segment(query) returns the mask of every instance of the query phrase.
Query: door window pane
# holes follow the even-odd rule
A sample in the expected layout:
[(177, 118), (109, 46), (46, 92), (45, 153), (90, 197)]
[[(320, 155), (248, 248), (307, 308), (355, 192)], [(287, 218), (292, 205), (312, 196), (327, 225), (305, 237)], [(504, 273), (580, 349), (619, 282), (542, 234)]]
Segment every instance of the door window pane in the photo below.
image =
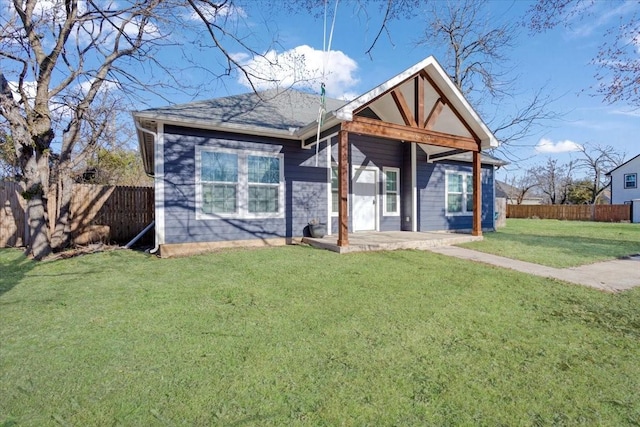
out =
[(389, 192), (396, 192), (397, 190), (397, 172), (395, 171), (387, 171), (386, 174), (386, 191)]

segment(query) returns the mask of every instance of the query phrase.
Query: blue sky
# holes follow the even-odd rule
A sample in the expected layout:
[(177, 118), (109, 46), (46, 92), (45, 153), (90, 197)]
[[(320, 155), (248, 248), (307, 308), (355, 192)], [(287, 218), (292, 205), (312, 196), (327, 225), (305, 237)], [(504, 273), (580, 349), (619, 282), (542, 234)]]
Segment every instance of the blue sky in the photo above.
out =
[[(596, 2), (594, 14), (567, 26), (563, 25), (541, 34), (532, 34), (523, 27), (513, 48), (506, 51), (513, 69), (511, 76), (517, 78), (517, 93), (512, 102), (498, 107), (506, 109), (525, 104), (528, 97), (543, 85), (555, 100), (551, 107), (562, 116), (537, 129), (535, 133), (509, 149), (512, 155), (525, 159), (500, 171), (500, 177), (517, 175), (523, 168), (544, 163), (549, 156), (565, 162), (577, 156), (576, 145), (589, 144), (610, 145), (629, 158), (639, 153), (640, 113), (627, 104), (608, 105), (595, 95), (595, 66), (591, 64), (604, 37), (605, 30), (621, 16), (639, 11), (638, 2)], [(382, 18), (380, 7), (385, 2), (368, 2), (366, 11), (357, 9), (352, 2), (342, 0), (338, 5), (330, 54), (324, 63), (327, 96), (348, 98), (364, 93), (428, 56), (434, 55), (446, 69), (446, 56), (440, 46), (415, 46), (424, 24), (419, 18), (395, 20), (389, 27), (389, 34), (382, 34), (370, 57), (365, 52), (373, 40)], [(270, 8), (267, 2), (253, 2), (236, 11), (239, 24), (255, 42), (258, 50), (276, 35), (278, 43), (268, 54), (281, 63), (291, 63), (291, 57), (304, 55), (304, 64), (269, 72), (269, 76), (282, 78), (285, 86), (291, 83), (286, 77), (294, 67), (299, 75), (305, 68), (304, 75), (319, 74), (323, 63), (323, 38), (328, 38), (335, 1), (328, 0), (329, 16), (325, 35), (323, 18), (305, 14), (290, 15), (277, 8)], [(529, 6), (525, 1), (492, 1), (487, 6), (487, 22), (520, 22)], [(199, 96), (206, 99), (249, 91), (247, 83), (235, 75), (212, 83)], [(265, 64), (239, 53), (238, 58), (246, 64), (264, 72), (267, 68)], [(319, 91), (319, 80), (301, 84), (313, 91)], [(417, 11), (416, 16), (426, 12), (426, 5), (424, 11)], [(269, 27), (268, 31), (263, 27), (266, 22)]]
[[(237, 0), (237, 7), (224, 9), (216, 19), (226, 19), (225, 26), (243, 37), (247, 45), (281, 65), (277, 68), (268, 67), (260, 58), (250, 56), (237, 45), (222, 39), (225, 46), (236, 59), (257, 73), (280, 80), (283, 87), (293, 83), (311, 91), (319, 92), (322, 68), (328, 96), (339, 98), (351, 98), (366, 92), (432, 54), (447, 70), (447, 57), (441, 45), (415, 45), (426, 23), (420, 18), (428, 15), (430, 2), (413, 11), (412, 18), (400, 18), (390, 23), (388, 32), (382, 34), (370, 56), (366, 54), (379, 28), (386, 0), (369, 1), (339, 0), (330, 53), (326, 53), (335, 0), (326, 0), (329, 13), (326, 32), (321, 9), (313, 13), (289, 13), (285, 0)], [(545, 163), (550, 156), (565, 163), (579, 154), (572, 150), (583, 144), (610, 145), (630, 158), (640, 152), (640, 112), (625, 104), (607, 105), (594, 93), (596, 67), (592, 63), (608, 29), (620, 19), (640, 12), (640, 1), (596, 1), (591, 8), (592, 14), (541, 34), (532, 34), (522, 27), (513, 48), (504, 51), (512, 68), (510, 77), (517, 79), (516, 92), (512, 100), (496, 106), (499, 111), (507, 111), (523, 104), (543, 85), (554, 100), (551, 108), (561, 115), (558, 119), (545, 124), (515, 146), (506, 149), (510, 157), (524, 159), (500, 170), (499, 177), (512, 176), (531, 166)], [(175, 78), (201, 88), (197, 100), (250, 92), (250, 85), (236, 73), (225, 74), (225, 63), (216, 49), (199, 50), (191, 44), (194, 35), (187, 25), (170, 30), (169, 42), (173, 45), (161, 48), (155, 60), (177, 68)], [(501, 0), (487, 2), (486, 25), (505, 22), (521, 23), (531, 3), (526, 1)], [(151, 97), (148, 104), (138, 103), (132, 108), (141, 109), (166, 105), (169, 99), (175, 103), (189, 102), (193, 98), (166, 90), (166, 98)], [(153, 63), (147, 63), (133, 73), (144, 79), (152, 79), (158, 72)], [(55, 0), (42, 0), (42, 9), (55, 10)], [(182, 62), (185, 56), (192, 56), (199, 66)], [(194, 23), (189, 15), (179, 15), (183, 23)], [(0, 0), (1, 9), (10, 8), (8, 0)], [(206, 41), (208, 35), (195, 35)], [(257, 88), (265, 87), (256, 79)], [(480, 106), (480, 115), (488, 106)], [(434, 4), (444, 5), (443, 1)]]

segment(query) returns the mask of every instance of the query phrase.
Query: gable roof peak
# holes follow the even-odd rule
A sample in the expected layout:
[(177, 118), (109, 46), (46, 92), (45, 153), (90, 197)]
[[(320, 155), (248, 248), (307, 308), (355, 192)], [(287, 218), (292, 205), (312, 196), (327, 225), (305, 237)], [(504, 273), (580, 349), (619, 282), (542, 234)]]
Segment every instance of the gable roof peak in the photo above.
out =
[(452, 109), (458, 112), (461, 120), (480, 140), (483, 149), (496, 148), (499, 144), (496, 138), (461, 92), (455, 85), (434, 56), (429, 56), (421, 61), (344, 105), (335, 112), (336, 118), (342, 121), (351, 121), (355, 112), (368, 105), (372, 105), (383, 96), (397, 88), (409, 80), (422, 74), (428, 77), (429, 82), (433, 84), (435, 89), (447, 99)]

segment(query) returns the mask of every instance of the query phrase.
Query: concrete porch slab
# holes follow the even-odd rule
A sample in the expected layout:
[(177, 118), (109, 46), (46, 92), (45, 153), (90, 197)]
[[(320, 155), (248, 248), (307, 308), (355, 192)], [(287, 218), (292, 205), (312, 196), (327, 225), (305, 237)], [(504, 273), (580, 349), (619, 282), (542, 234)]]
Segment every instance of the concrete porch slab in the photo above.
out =
[(337, 235), (326, 236), (322, 238), (303, 237), (303, 242), (317, 248), (324, 249), (339, 253), (346, 253), (368, 251), (375, 251), (409, 249), (426, 250), (432, 248), (458, 244), (466, 242), (482, 240), (483, 236), (473, 236), (469, 234), (442, 232), (415, 232), (394, 231), (390, 232), (357, 232), (349, 234), (349, 246), (340, 248), (337, 244)]

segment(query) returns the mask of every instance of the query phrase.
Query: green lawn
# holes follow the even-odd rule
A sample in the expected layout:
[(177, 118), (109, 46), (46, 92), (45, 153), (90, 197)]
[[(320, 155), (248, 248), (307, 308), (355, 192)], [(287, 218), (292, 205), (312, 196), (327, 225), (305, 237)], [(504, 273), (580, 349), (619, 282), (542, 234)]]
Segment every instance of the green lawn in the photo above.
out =
[(452, 425), (584, 425), (617, 426), (640, 424), (640, 292), (636, 290), (615, 295), (421, 251), (372, 252), (342, 255), (301, 246), (268, 249), (227, 251), (188, 258), (163, 260), (140, 253), (122, 250), (38, 264), (27, 261), (16, 250), (0, 250), (0, 426), (93, 425), (353, 426)]
[(547, 220), (523, 219), (508, 219), (506, 227), (498, 229), (498, 231), (484, 234), (484, 241), (460, 245), (471, 249), (544, 265), (562, 268), (608, 260), (640, 253), (640, 224)]

